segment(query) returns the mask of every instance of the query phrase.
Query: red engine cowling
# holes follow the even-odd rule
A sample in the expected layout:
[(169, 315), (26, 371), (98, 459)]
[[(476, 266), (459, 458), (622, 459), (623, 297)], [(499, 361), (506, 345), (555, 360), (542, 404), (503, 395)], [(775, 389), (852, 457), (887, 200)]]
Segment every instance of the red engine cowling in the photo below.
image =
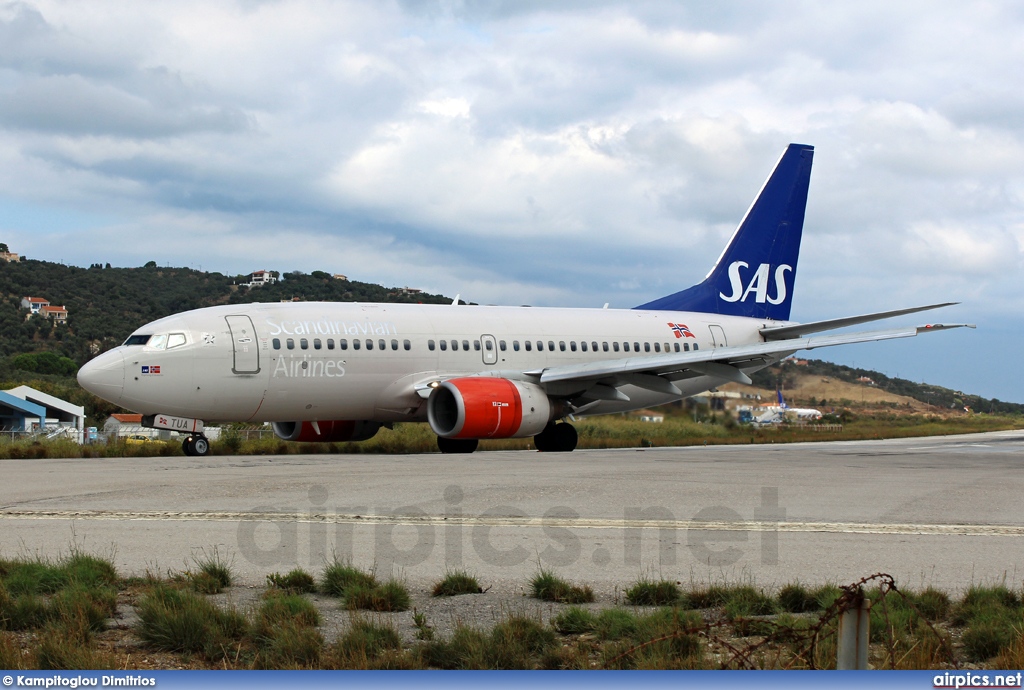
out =
[(342, 442), (367, 440), (375, 435), (381, 426), (379, 422), (368, 421), (327, 420), (315, 422), (272, 422), (272, 428), (276, 436), (285, 441), (312, 442)]
[(433, 431), (439, 436), (446, 438), (504, 438), (533, 436), (541, 432), (554, 416), (555, 409), (543, 389), (533, 384), (499, 378), (468, 377), (447, 380), (433, 390), (428, 400), (428, 420)]

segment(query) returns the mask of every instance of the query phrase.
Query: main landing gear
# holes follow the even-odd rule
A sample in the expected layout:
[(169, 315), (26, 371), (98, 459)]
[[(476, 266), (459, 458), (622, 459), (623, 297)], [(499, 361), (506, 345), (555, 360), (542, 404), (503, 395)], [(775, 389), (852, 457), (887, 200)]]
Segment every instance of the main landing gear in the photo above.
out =
[(182, 449), (186, 456), (196, 456), (200, 457), (205, 456), (209, 453), (210, 447), (208, 439), (204, 436), (200, 435), (188, 435), (182, 443)]
[(534, 437), (535, 448), (540, 452), (571, 452), (576, 448), (578, 441), (578, 435), (576, 429), (570, 424), (564, 423), (549, 423), (542, 432)]
[(479, 439), (452, 439), (438, 436), (437, 443), (440, 452), (444, 454), (465, 453), (473, 453), (477, 448), (479, 443)]

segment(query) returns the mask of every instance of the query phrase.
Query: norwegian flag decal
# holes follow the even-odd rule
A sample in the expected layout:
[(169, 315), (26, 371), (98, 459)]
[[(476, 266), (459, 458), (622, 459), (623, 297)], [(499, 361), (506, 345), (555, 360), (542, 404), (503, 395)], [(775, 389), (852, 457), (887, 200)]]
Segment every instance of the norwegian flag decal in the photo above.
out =
[(676, 338), (695, 338), (695, 336), (685, 324), (679, 324), (667, 323), (674, 333)]

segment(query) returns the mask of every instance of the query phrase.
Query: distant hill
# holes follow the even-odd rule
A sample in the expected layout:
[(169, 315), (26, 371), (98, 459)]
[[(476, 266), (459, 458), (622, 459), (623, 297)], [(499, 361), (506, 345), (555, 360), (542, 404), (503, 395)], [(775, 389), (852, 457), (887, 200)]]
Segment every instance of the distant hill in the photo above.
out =
[[(837, 405), (836, 391), (841, 390), (854, 401), (911, 399), (930, 407), (951, 410), (962, 410), (966, 407), (975, 412), (1024, 414), (1024, 404), (988, 399), (942, 387), (891, 377), (876, 371), (845, 366), (818, 360), (806, 360), (790, 358), (773, 367), (767, 368), (751, 376), (755, 387), (772, 392), (779, 386), (785, 395), (787, 390), (792, 390), (802, 396), (799, 403), (822, 406)], [(856, 389), (825, 385), (823, 379), (855, 385)], [(888, 396), (872, 395), (871, 391), (885, 392)], [(811, 379), (823, 385), (817, 386), (810, 383)], [(787, 403), (792, 404), (797, 401), (787, 399)], [(911, 405), (919, 411), (920, 407)]]
[[(0, 358), (10, 358), (18, 354), (48, 352), (68, 359), (78, 367), (97, 353), (118, 345), (134, 330), (147, 322), (178, 312), (212, 305), (299, 300), (444, 303), (452, 301), (444, 296), (421, 293), (409, 294), (403, 289), (334, 278), (322, 271), (284, 273), (279, 283), (251, 288), (239, 284), (247, 282), (248, 276), (229, 276), (183, 268), (158, 267), (153, 263), (141, 268), (112, 268), (97, 264), (87, 269), (42, 261), (27, 260), (19, 262), (0, 262)], [(21, 307), (21, 299), (28, 296), (45, 298), (53, 305), (65, 306), (68, 310), (67, 323), (59, 326), (42, 317), (26, 318), (27, 311)], [(41, 373), (66, 374), (64, 370), (48, 370)]]

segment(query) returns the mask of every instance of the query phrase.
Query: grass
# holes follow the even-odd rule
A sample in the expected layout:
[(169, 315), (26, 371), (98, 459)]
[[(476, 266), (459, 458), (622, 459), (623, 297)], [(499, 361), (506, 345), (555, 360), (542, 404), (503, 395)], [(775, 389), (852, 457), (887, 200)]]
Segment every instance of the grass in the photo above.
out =
[(336, 597), (346, 597), (349, 589), (356, 588), (366, 589), (375, 587), (377, 583), (375, 575), (372, 571), (363, 571), (347, 563), (339, 561), (336, 556), (333, 561), (325, 565), (319, 584), (319, 591), (324, 594)]
[(371, 587), (359, 586), (351, 588), (346, 595), (345, 600), (346, 607), (351, 610), (366, 610), (380, 612), (388, 612), (407, 611), (411, 606), (411, 598), (403, 582), (393, 579)]
[(267, 584), (271, 587), (293, 593), (312, 593), (316, 591), (316, 582), (313, 576), (301, 568), (296, 568), (283, 575), (279, 573), (274, 573), (267, 576)]
[(594, 602), (593, 590), (588, 586), (579, 586), (573, 585), (558, 577), (552, 572), (542, 568), (531, 581), (531, 591), (533, 597), (541, 600), (562, 603), (576, 604)]
[(639, 606), (662, 606), (676, 604), (682, 598), (682, 594), (676, 582), (664, 580), (652, 581), (642, 577), (630, 588), (625, 593), (627, 601), (631, 604)]
[(464, 570), (454, 570), (446, 573), (445, 577), (440, 581), (435, 584), (432, 593), (434, 597), (447, 596), (456, 596), (466, 594), (474, 594), (483, 592), (476, 578), (470, 575)]
[(154, 587), (142, 598), (137, 607), (139, 618), (137, 629), (140, 638), (155, 649), (172, 652), (198, 653), (210, 660), (220, 659), (234, 643), (242, 639), (249, 632), (249, 624), (243, 615), (233, 610), (223, 610), (193, 591), (161, 584)]

